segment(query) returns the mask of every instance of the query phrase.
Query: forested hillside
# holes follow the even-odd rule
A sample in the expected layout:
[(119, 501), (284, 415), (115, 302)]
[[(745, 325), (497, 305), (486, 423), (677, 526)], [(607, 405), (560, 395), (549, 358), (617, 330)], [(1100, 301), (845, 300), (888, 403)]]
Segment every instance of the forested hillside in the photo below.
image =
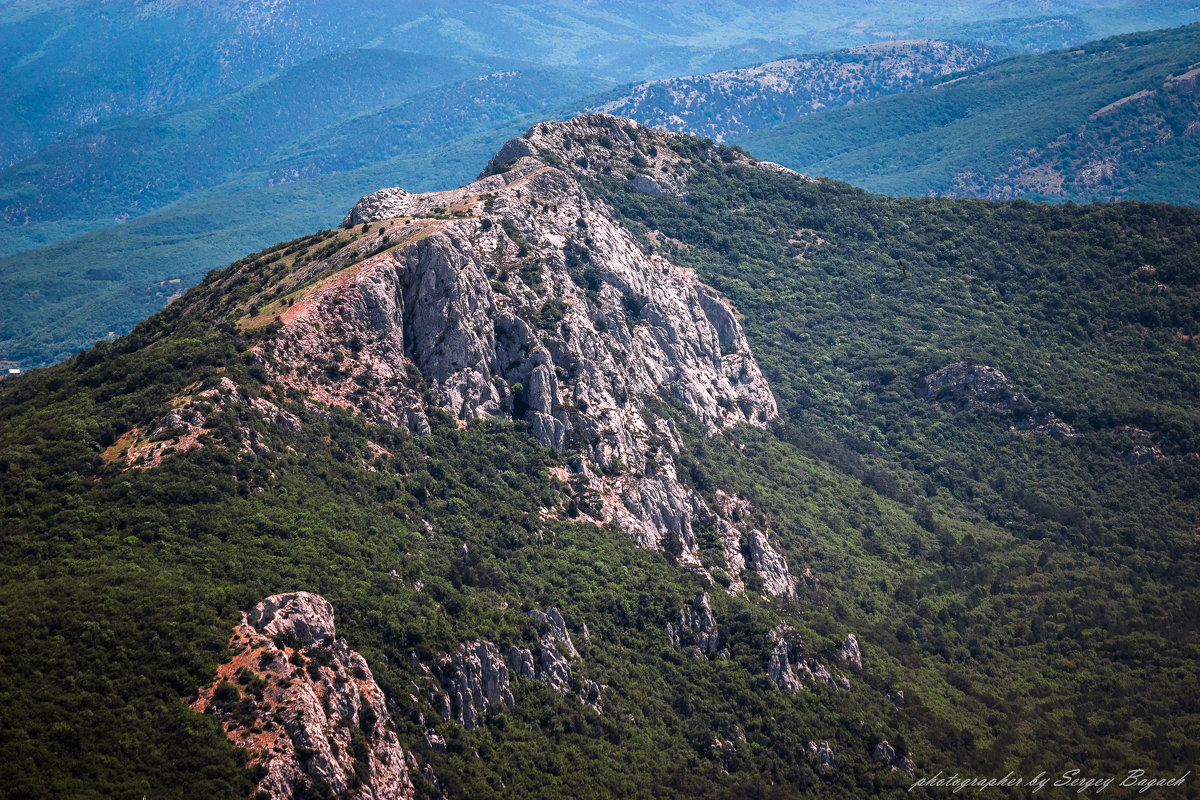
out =
[[(226, 684), (219, 714), (188, 708), (239, 650), (228, 639), (242, 612), (277, 592), (316, 591), (334, 606), (338, 631), (365, 660), (391, 704), (389, 720), (345, 720), (352, 732), (387, 725), (414, 759), (417, 789), (459, 797), (903, 797), (913, 780), (942, 771), (978, 775), (1083, 773), (1174, 778), (1193, 767), (1200, 738), (1197, 528), (1200, 524), (1200, 413), (1197, 408), (1200, 211), (1158, 204), (1066, 205), (885, 197), (764, 167), (738, 150), (598, 116), (537, 126), (490, 161), (481, 183), (436, 196), (386, 192), (364, 199), (345, 228), (278, 244), (217, 272), (128, 335), (47, 368), (0, 382), (0, 659), (0, 776), (10, 797), (246, 797), (262, 774), (241, 769), (253, 751), (226, 740), (222, 725), (252, 706), (254, 675)], [(438, 704), (462, 647), (479, 642), (546, 652), (548, 607), (560, 610), (574, 644), (566, 683), (512, 673), (512, 703), (493, 703), (472, 728)], [(662, 333), (684, 318), (713, 330), (680, 354), (711, 345), (730, 370), (710, 400), (676, 391), (690, 376), (620, 355), (626, 347), (676, 347)], [(603, 510), (632, 499), (594, 487), (674, 486), (693, 501), (692, 532), (645, 541)], [(608, 408), (566, 391), (593, 373), (570, 366), (584, 336), (612, 347), (626, 394)], [(532, 372), (477, 383), (450, 357), (463, 335), (488, 341)], [(625, 413), (639, 449), (621, 460), (579, 431)], [(634, 393), (637, 370), (663, 368), (662, 395)], [(759, 367), (774, 397), (729, 401), (728, 387), (756, 386)], [(704, 307), (668, 314), (669, 287)], [(442, 337), (408, 318), (446, 313)], [(473, 418), (462, 399), (502, 397)], [(578, 427), (552, 447), (555, 418)], [(729, 424), (696, 416), (707, 401)], [(393, 277), (406, 291), (370, 294)], [(1075, 797), (1074, 790), (1049, 787), (1038, 796)]]

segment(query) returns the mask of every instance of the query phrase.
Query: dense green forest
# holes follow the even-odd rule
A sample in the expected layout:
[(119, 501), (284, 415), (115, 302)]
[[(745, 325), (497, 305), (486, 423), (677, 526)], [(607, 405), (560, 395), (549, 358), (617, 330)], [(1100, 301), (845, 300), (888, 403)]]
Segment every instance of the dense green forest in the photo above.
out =
[[(234, 323), (244, 303), (263, 292), (283, 253), (318, 250), (324, 236), (283, 244), (237, 263), (252, 276), (229, 295), (217, 273), (127, 336), (0, 386), (0, 749), (0, 782), (7, 797), (240, 797), (251, 785), (215, 720), (190, 712), (184, 701), (212, 677), (238, 613), (275, 591), (319, 591), (397, 708), (391, 719), (404, 745), (432, 766), (450, 797), (907, 797), (912, 778), (870, 758), (881, 739), (914, 756), (917, 778), (943, 771), (989, 776), (1065, 771), (1120, 777), (1130, 768), (1169, 778), (1193, 768), (1200, 751), (1198, 567), (1200, 413), (1196, 409), (1200, 211), (1157, 204), (1065, 205), (882, 197), (833, 181), (813, 181), (736, 164), (736, 151), (685, 138), (675, 145), (694, 165), (685, 201), (636, 193), (615, 179), (595, 186), (646, 246), (690, 268), (734, 302), (783, 415), (769, 430), (742, 428), (711, 437), (683, 418), (679, 473), (712, 502), (717, 488), (740, 493), (766, 519), (794, 565), (810, 564), (820, 586), (789, 601), (733, 597), (613, 529), (545, 517), (540, 508), (566, 508), (571, 491), (548, 474), (562, 456), (537, 446), (523, 424), (480, 420), (463, 429), (434, 411), (427, 437), (367, 424), (347, 412), (283, 403), (304, 425), (299, 434), (272, 427), (242, 404), (215, 411), (204, 447), (170, 455), (157, 469), (129, 469), (112, 454), (122, 434), (160, 418), (174, 398), (230, 379), (253, 397), (267, 377), (247, 351), (271, 326), (244, 334)], [(439, 722), (446, 752), (427, 749), (408, 687), (417, 674), (409, 653), (427, 660), (470, 638), (525, 645), (536, 635), (525, 612), (550, 603), (592, 635), (577, 638), (584, 676), (605, 685), (603, 715), (534, 681), (516, 681), (516, 708), (489, 712), (476, 730)], [(1079, 434), (1064, 441), (1009, 431), (1013, 416), (986, 409), (954, 413), (917, 397), (923, 376), (959, 359), (992, 366)], [(778, 691), (764, 672), (768, 633), (782, 620), (796, 628), (810, 653), (831, 664), (847, 631), (857, 633), (865, 659), (848, 692), (816, 687), (794, 696)], [(729, 657), (701, 660), (669, 645), (663, 624), (706, 587)], [(821, 770), (805, 750), (808, 740), (830, 741), (836, 767)], [(1163, 457), (1134, 467), (1122, 457), (1139, 441), (1152, 441)], [(244, 427), (267, 446), (254, 454), (239, 451)], [(714, 738), (741, 743), (729, 752), (713, 749)], [(716, 547), (715, 531), (700, 530), (703, 546)]]

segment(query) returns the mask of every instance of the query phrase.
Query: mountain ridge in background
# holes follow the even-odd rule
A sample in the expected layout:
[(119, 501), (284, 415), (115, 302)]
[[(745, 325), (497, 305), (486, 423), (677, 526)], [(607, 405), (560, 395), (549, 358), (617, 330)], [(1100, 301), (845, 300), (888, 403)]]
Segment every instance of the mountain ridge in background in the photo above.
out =
[(1120, 36), (1061, 51), (1011, 59), (906, 95), (875, 100), (857, 107), (836, 109), (817, 117), (802, 118), (744, 136), (738, 141), (758, 154), (813, 174), (829, 174), (877, 191), (915, 195), (932, 194), (1081, 202), (1138, 199), (1196, 205), (1199, 163), (1193, 146), (1200, 110), (1194, 70), (1200, 62), (1199, 27), (1194, 26)]

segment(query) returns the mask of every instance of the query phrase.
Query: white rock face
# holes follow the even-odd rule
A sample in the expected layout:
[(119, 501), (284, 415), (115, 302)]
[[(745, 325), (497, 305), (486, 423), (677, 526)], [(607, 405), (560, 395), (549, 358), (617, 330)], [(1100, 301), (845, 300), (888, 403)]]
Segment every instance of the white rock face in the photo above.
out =
[[(251, 752), (251, 765), (258, 765), (265, 771), (252, 796), (282, 800), (323, 790), (363, 800), (410, 799), (416, 795), (409, 770), (413, 758), (402, 749), (394, 733), (386, 727), (388, 712), (385, 697), (373, 678), (365, 659), (335, 635), (332, 606), (320, 595), (298, 592), (269, 597), (246, 613), (230, 639), (230, 647), (236, 654), (230, 662), (220, 665), (215, 683), (202, 689), (192, 707), (201, 713), (215, 713), (222, 721), (232, 743)], [(253, 724), (247, 727), (240, 707), (247, 705), (253, 710)]]
[(833, 688), (849, 689), (849, 683), (844, 679), (836, 680), (825, 665), (806, 655), (803, 641), (790, 625), (781, 624), (768, 633), (768, 642), (772, 647), (766, 666), (767, 674), (779, 689), (791, 693), (798, 693), (804, 689), (805, 683), (814, 683)]
[(841, 647), (841, 656), (843, 660), (860, 668), (862, 667), (862, 659), (857, 637), (852, 633), (848, 634)]
[(580, 181), (604, 175), (628, 176), (632, 164), (663, 193), (684, 192), (687, 162), (669, 148), (670, 136), (607, 115), (590, 115), (561, 123), (541, 123), (500, 150), (488, 171), (505, 170), (453, 191), (417, 195), (390, 188), (363, 198), (347, 216), (346, 225), (381, 223), (353, 247), (367, 258), (358, 263), (338, 254), (347, 266), (314, 286), (282, 316), (283, 329), (260, 350), (279, 385), (304, 389), (319, 401), (357, 409), (372, 421), (428, 431), (427, 398), (458, 420), (495, 416), (525, 420), (540, 443), (561, 450), (600, 500), (599, 521), (614, 521), (645, 547), (670, 549), (684, 565), (700, 566), (694, 520), (712, 515), (702, 500), (678, 481), (672, 456), (680, 444), (672, 422), (661, 413), (664, 401), (679, 406), (711, 432), (740, 423), (763, 426), (777, 415), (776, 404), (729, 303), (686, 270), (645, 249), (605, 205), (587, 193)]

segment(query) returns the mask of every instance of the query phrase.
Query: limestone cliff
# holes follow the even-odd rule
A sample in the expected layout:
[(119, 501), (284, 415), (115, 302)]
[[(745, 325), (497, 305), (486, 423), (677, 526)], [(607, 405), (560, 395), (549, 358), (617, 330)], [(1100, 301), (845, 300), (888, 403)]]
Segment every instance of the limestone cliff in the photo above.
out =
[[(670, 549), (684, 565), (700, 567), (695, 521), (721, 518), (676, 475), (674, 457), (681, 443), (674, 419), (681, 411), (711, 433), (738, 423), (765, 426), (778, 411), (731, 305), (688, 270), (672, 264), (643, 244), (583, 184), (610, 177), (659, 194), (685, 196), (690, 162), (670, 148), (674, 136), (607, 115), (590, 115), (560, 123), (542, 123), (503, 147), (478, 181), (451, 191), (415, 195), (393, 187), (365, 197), (346, 215), (343, 247), (279, 284), (278, 331), (258, 347), (258, 355), (279, 387), (300, 390), (316, 401), (354, 409), (373, 421), (425, 432), (431, 405), (465, 423), (491, 416), (526, 421), (539, 442), (564, 452), (571, 471), (560, 476), (598, 502), (582, 504), (584, 516), (617, 523), (645, 547)], [(792, 592), (785, 563), (762, 534), (754, 564), (773, 573), (767, 584), (772, 595)], [(727, 567), (740, 587), (741, 556), (736, 545), (727, 548)]]

